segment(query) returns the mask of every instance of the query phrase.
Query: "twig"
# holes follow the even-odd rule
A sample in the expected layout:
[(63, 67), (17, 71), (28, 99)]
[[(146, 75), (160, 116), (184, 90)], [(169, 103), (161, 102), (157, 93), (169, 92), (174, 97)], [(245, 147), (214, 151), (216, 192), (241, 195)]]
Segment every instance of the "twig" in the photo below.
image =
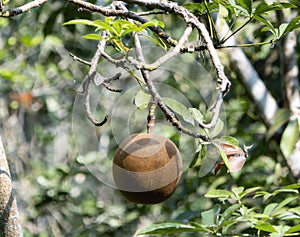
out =
[(104, 125), (107, 121), (108, 120), (108, 116), (106, 115), (104, 119), (101, 121), (96, 120), (91, 112), (90, 105), (90, 91), (89, 93), (90, 85), (91, 81), (95, 74), (94, 74), (90, 76), (87, 76), (85, 84), (84, 92), (85, 98), (85, 104), (84, 102), (85, 107), (85, 111), (88, 119), (96, 126), (100, 126)]
[(72, 53), (70, 53), (70, 55), (73, 59), (74, 60), (89, 66), (91, 66), (91, 62), (89, 62), (78, 57)]
[(106, 83), (110, 83), (111, 82), (119, 79), (121, 75), (121, 73), (117, 73), (117, 74), (109, 78), (105, 79), (104, 83), (105, 82)]
[(29, 3), (25, 4), (22, 6), (15, 8), (0, 12), (0, 17), (4, 17), (6, 18), (15, 16), (31, 10), (32, 9), (38, 7), (44, 3), (48, 1), (49, 0), (36, 0)]
[(100, 126), (104, 125), (107, 121), (108, 120), (108, 116), (106, 115), (104, 119), (101, 121), (96, 120), (91, 112), (90, 105), (90, 92), (89, 94), (90, 84), (92, 80), (93, 80), (97, 73), (96, 71), (98, 62), (104, 50), (105, 44), (106, 43), (105, 39), (107, 35), (106, 31), (102, 31), (102, 36), (105, 40), (100, 40), (98, 43), (96, 52), (91, 61), (90, 69), (87, 77), (86, 77), (84, 89), (85, 101), (85, 111), (88, 118), (95, 126)]
[(213, 118), (209, 124), (202, 123), (200, 122), (198, 123), (200, 127), (210, 129), (215, 127), (217, 123), (219, 117), (220, 111), (223, 101), (224, 96), (222, 92), (221, 92), (218, 97), (216, 101), (212, 107), (209, 109), (214, 112)]
[(109, 62), (117, 66), (123, 67), (125, 64), (127, 60), (123, 55), (122, 57), (118, 59), (114, 58), (107, 54), (108, 53), (103, 52), (102, 55), (102, 57), (106, 59)]
[(252, 16), (251, 18), (249, 18), (246, 22), (233, 32), (230, 32), (229, 30), (230, 35), (225, 38), (223, 38), (220, 42), (220, 44), (224, 44), (226, 41), (232, 37), (241, 30), (254, 19), (253, 18)]
[(105, 79), (102, 83), (103, 86), (110, 91), (115, 92), (122, 92), (122, 89), (116, 89), (109, 86), (109, 83), (115, 80), (118, 80), (120, 78), (121, 74), (122, 73), (117, 73), (115, 76)]
[(151, 71), (156, 69), (166, 62), (180, 53), (180, 50), (183, 45), (188, 39), (188, 38), (192, 31), (193, 30), (191, 26), (189, 25), (185, 30), (178, 43), (175, 47), (158, 59), (153, 63), (151, 64), (140, 63), (144, 61), (138, 60), (138, 61), (133, 59), (132, 57), (128, 57), (129, 62), (134, 65), (139, 69), (142, 69)]
[(163, 10), (159, 11), (153, 10), (155, 11), (141, 12), (137, 13), (137, 15), (142, 16), (156, 15), (161, 14), (165, 14), (167, 13)]

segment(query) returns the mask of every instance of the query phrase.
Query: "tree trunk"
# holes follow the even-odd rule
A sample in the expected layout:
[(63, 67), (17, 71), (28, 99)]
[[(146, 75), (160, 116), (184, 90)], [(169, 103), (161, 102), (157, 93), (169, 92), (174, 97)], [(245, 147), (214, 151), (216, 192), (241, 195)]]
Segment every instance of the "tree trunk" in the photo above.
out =
[(16, 237), (23, 236), (21, 224), (19, 216), (18, 211), (16, 200), (12, 186), (11, 177), (2, 141), (0, 136), (0, 236), (7, 237)]

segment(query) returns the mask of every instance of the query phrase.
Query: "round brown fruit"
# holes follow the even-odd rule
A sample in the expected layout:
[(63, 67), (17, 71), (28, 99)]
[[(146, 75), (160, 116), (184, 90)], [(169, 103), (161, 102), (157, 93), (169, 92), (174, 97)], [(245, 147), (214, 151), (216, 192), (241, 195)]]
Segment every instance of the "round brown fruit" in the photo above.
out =
[(117, 187), (126, 199), (132, 202), (140, 204), (156, 204), (162, 202), (171, 196), (175, 190), (181, 178), (182, 166), (182, 162), (180, 154), (175, 144), (167, 138), (158, 135), (150, 134), (133, 134), (123, 140), (115, 154), (113, 162), (113, 177)]

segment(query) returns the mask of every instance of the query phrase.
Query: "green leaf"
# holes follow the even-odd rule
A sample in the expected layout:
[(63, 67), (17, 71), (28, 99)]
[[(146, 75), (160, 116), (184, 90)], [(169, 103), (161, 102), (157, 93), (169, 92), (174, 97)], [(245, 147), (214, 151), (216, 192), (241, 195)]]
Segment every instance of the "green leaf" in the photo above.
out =
[(271, 11), (280, 10), (288, 8), (297, 8), (297, 6), (293, 4), (285, 2), (286, 3), (282, 2), (284, 3), (275, 2), (271, 4), (268, 4), (264, 2), (261, 2), (256, 8), (254, 12), (255, 15), (261, 15), (267, 12)]
[(252, 6), (253, 0), (237, 0), (238, 3), (245, 9), (246, 9), (246, 10), (249, 14), (250, 16), (252, 13)]
[(134, 98), (134, 103), (139, 109), (143, 109), (147, 108), (151, 98), (151, 95), (146, 93), (142, 90), (139, 90), (136, 94)]
[[(223, 222), (231, 219), (234, 212), (236, 212), (241, 206), (241, 204), (232, 204), (234, 205), (230, 205), (221, 215), (220, 221), (221, 225)], [(226, 227), (226, 224), (225, 225)]]
[(183, 5), (186, 9), (191, 10), (189, 11), (195, 10), (201, 13), (202, 13), (206, 12), (206, 8), (204, 4), (196, 3), (187, 3)]
[[(291, 233), (300, 232), (300, 224), (293, 226), (285, 233)], [(300, 233), (299, 234), (300, 236)]]
[(219, 135), (223, 130), (224, 126), (224, 122), (218, 118), (216, 126), (214, 127), (211, 133), (211, 137), (213, 138)]
[(277, 203), (271, 203), (267, 205), (264, 209), (263, 214), (266, 215), (271, 216), (275, 209), (278, 205)]
[(255, 225), (255, 227), (256, 229), (271, 233), (276, 232), (275, 228), (269, 223), (267, 222), (261, 222)]
[(285, 35), (299, 28), (300, 28), (300, 16), (295, 17), (292, 21), (291, 19), (291, 21), (287, 26), (283, 34), (284, 35)]
[(190, 112), (194, 120), (198, 123), (203, 123), (204, 116), (202, 114), (198, 109), (194, 108), (189, 108), (189, 112)]
[(233, 195), (232, 194), (230, 191), (218, 189), (211, 189), (213, 190), (209, 190), (204, 196), (208, 198), (229, 198)]
[(189, 112), (189, 111), (186, 106), (179, 102), (174, 99), (170, 98), (162, 98), (162, 101), (172, 110), (176, 113), (182, 116), (183, 119), (187, 122), (193, 125), (194, 125), (194, 121), (192, 117)]
[(93, 21), (85, 19), (74, 19), (76, 20), (72, 20), (64, 23), (61, 25), (74, 25), (78, 24), (92, 26), (96, 26)]
[(230, 16), (235, 14), (236, 9), (236, 5), (235, 4), (233, 0), (233, 2), (230, 0), (215, 0), (214, 2), (221, 5), (227, 9), (229, 13)]
[(224, 143), (238, 147), (239, 147), (239, 141), (234, 137), (228, 136), (224, 136), (222, 137), (216, 141), (223, 143)]
[(258, 190), (263, 188), (259, 187), (252, 187), (254, 188), (249, 188), (245, 190), (240, 194), (241, 198), (242, 198), (247, 195), (257, 191)]
[(113, 34), (116, 34), (115, 29), (113, 27), (106, 23), (100, 20), (95, 20), (93, 23), (93, 24), (97, 29), (98, 30), (106, 30)]
[(278, 204), (278, 206), (277, 206), (275, 211), (277, 211), (282, 208), (289, 204), (291, 202), (297, 199), (299, 197), (290, 197), (283, 200), (283, 201)]
[(201, 165), (203, 159), (206, 155), (207, 151), (207, 146), (205, 145), (200, 145), (200, 149), (196, 152), (192, 161), (189, 166), (189, 168), (191, 168)]
[(203, 226), (208, 227), (212, 227), (216, 226), (216, 221), (220, 211), (220, 207), (217, 205), (213, 208), (208, 210), (201, 213), (201, 222)]
[(242, 194), (244, 191), (244, 187), (234, 187), (233, 186), (232, 191), (237, 199), (240, 199)]
[(289, 120), (290, 116), (290, 111), (288, 109), (284, 108), (285, 109), (279, 109), (276, 113), (273, 119), (272, 118), (273, 122), (272, 125), (268, 130), (266, 136), (268, 140), (286, 123)]
[(197, 228), (197, 227), (185, 224), (168, 222), (170, 223), (154, 224), (152, 225), (139, 232), (138, 235), (153, 234), (172, 234), (188, 232), (196, 232), (203, 231)]
[(255, 14), (254, 19), (260, 22), (271, 32), (272, 32), (272, 33), (277, 39), (278, 34), (277, 36), (277, 32), (274, 26), (267, 20), (261, 16), (256, 15)]
[(164, 28), (164, 23), (162, 21), (154, 20), (153, 21), (149, 21), (145, 23), (140, 26), (141, 29), (144, 29), (148, 27), (154, 27), (152, 26), (157, 27)]
[(103, 40), (103, 37), (99, 36), (101, 35), (95, 34), (86, 34), (88, 35), (84, 35), (83, 38), (91, 40), (95, 40), (100, 41), (98, 40)]
[(295, 183), (297, 184), (292, 184), (285, 187), (285, 189), (300, 189), (300, 183)]
[(296, 119), (290, 121), (284, 131), (281, 139), (280, 144), (281, 151), (282, 151), (284, 156), (287, 158), (293, 153), (294, 149), (299, 137), (299, 129), (298, 120)]

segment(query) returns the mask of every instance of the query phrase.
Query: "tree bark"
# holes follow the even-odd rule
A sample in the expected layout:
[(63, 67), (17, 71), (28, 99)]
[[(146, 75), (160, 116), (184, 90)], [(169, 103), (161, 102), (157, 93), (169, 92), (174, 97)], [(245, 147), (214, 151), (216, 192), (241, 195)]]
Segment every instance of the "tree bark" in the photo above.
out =
[(21, 224), (18, 211), (16, 199), (14, 193), (12, 186), (11, 176), (7, 160), (2, 141), (0, 135), (0, 236), (7, 237), (19, 237), (23, 236)]

